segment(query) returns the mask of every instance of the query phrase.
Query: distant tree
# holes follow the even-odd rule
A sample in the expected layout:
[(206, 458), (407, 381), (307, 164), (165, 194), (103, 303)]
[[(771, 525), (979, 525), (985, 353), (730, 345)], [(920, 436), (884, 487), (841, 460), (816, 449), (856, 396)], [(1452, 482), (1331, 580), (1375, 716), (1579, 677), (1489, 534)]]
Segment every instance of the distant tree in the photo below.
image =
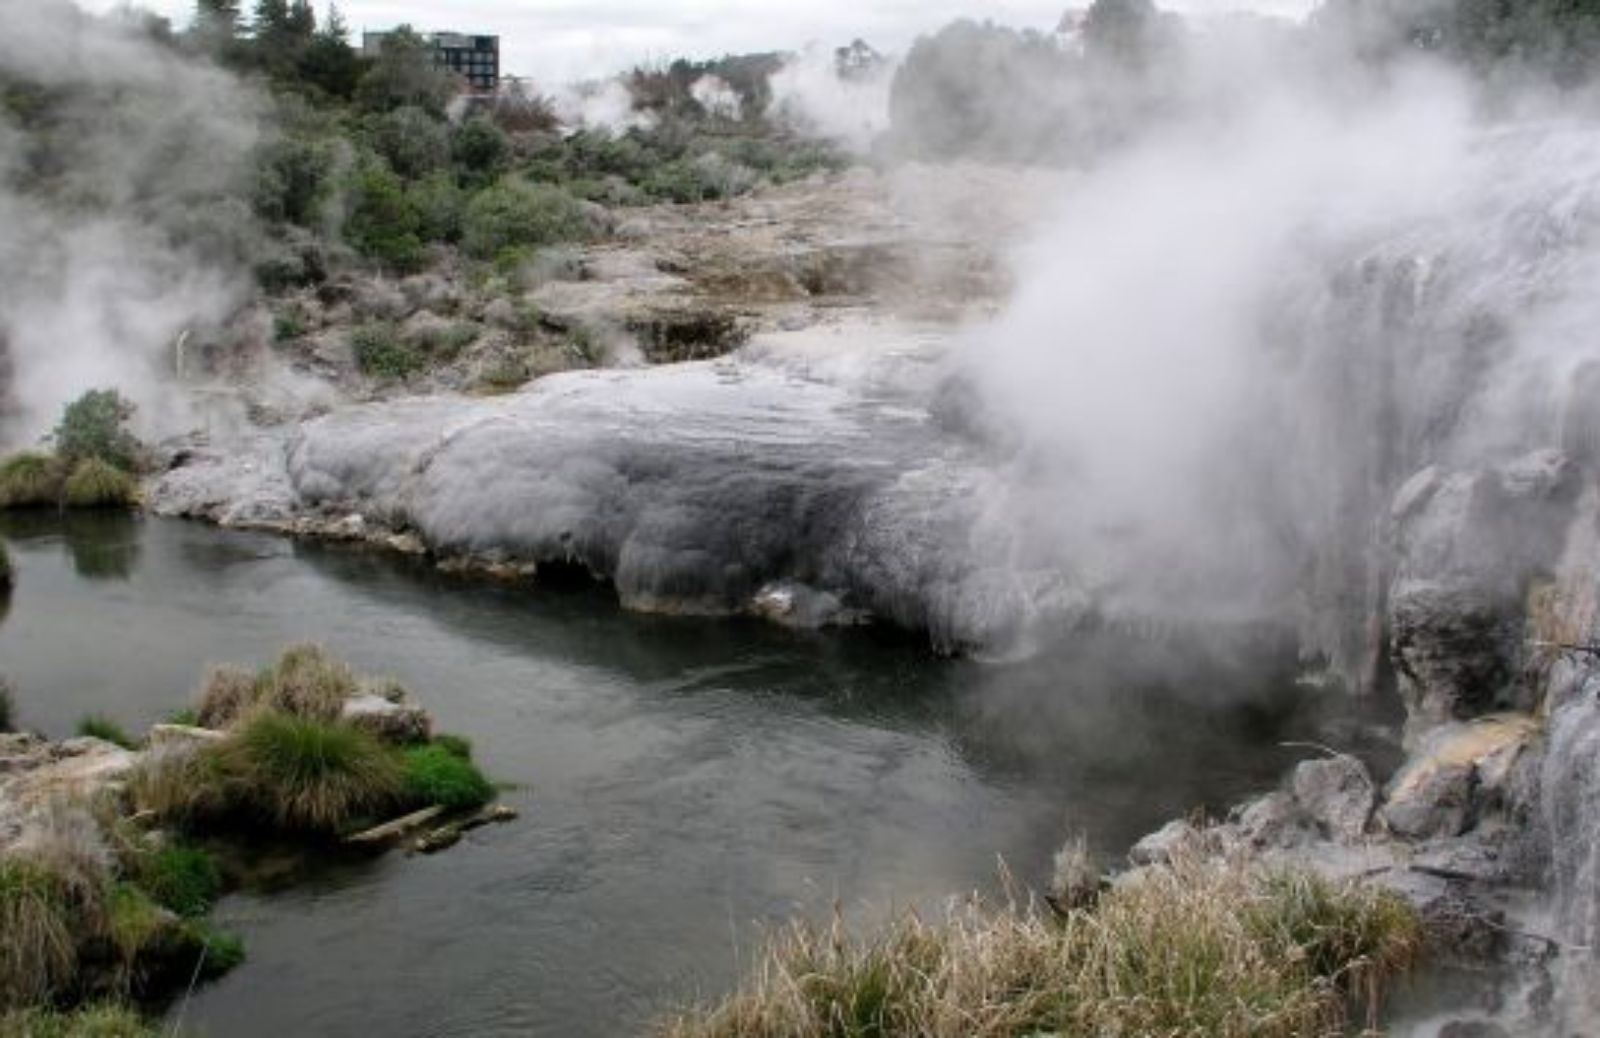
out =
[(442, 114), (447, 105), (460, 92), (460, 82), (454, 74), (437, 64), (433, 47), (408, 26), (402, 26), (385, 37), (379, 54), (358, 85), (356, 98), (366, 109), (382, 112), (409, 105), (415, 106), (435, 114)]
[(453, 160), (466, 174), (482, 183), (489, 182), (503, 168), (510, 156), (510, 144), (504, 132), (490, 119), (476, 117), (465, 122), (455, 133), (452, 143)]
[(388, 161), (390, 168), (404, 179), (415, 180), (446, 167), (451, 159), (450, 131), (441, 119), (416, 106), (405, 106), (389, 112), (369, 117), (367, 124), (367, 136), (374, 150)]
[(857, 38), (848, 46), (840, 47), (835, 50), (835, 71), (839, 78), (845, 80), (870, 79), (886, 67), (886, 60), (883, 55), (862, 39)]
[(343, 234), (352, 247), (393, 272), (408, 273), (422, 267), (425, 255), (421, 236), (421, 216), (406, 195), (403, 183), (379, 158), (371, 157), (358, 167), (347, 186), (346, 197), (348, 211)]
[(67, 405), (53, 435), (56, 450), (61, 457), (71, 463), (94, 459), (131, 472), (138, 462), (139, 442), (126, 427), (135, 412), (135, 406), (114, 389), (91, 390)]
[(193, 46), (216, 59), (232, 62), (239, 57), (240, 15), (238, 0), (198, 0), (194, 17), (188, 34)]
[(366, 67), (362, 58), (348, 42), (348, 29), (337, 7), (331, 4), (322, 27), (315, 31), (312, 38), (301, 54), (299, 62), (299, 76), (303, 82), (334, 98), (348, 100), (354, 98), (357, 87)]
[(1092, 57), (1126, 67), (1140, 67), (1149, 59), (1160, 29), (1161, 16), (1152, 0), (1094, 0), (1085, 17), (1082, 31), (1085, 50)]

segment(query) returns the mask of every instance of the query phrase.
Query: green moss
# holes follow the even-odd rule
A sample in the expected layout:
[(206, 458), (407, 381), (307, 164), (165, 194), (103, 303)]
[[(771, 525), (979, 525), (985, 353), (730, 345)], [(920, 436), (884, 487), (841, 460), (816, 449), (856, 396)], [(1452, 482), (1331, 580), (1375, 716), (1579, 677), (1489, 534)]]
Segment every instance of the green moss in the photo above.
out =
[(62, 498), (65, 505), (74, 508), (126, 507), (134, 503), (138, 490), (137, 481), (127, 473), (108, 462), (92, 457), (77, 462), (63, 487)]
[(185, 925), (188, 939), (197, 947), (197, 954), (203, 954), (204, 958), (200, 965), (200, 976), (204, 979), (215, 979), (235, 969), (246, 960), (245, 942), (239, 937), (200, 921), (191, 921)]
[(202, 850), (180, 844), (173, 844), (150, 853), (138, 861), (135, 876), (138, 885), (163, 906), (183, 916), (192, 917), (202, 915), (212, 907), (220, 894), (222, 885), (220, 872), (211, 856)]
[(405, 750), (405, 788), (407, 800), (420, 805), (439, 805), (453, 810), (479, 807), (494, 796), (494, 787), (470, 761), (444, 746), (435, 743)]
[(92, 714), (80, 719), (76, 729), (77, 736), (99, 739), (127, 749), (134, 749), (138, 743), (117, 722), (101, 714)]
[(37, 452), (24, 452), (10, 457), (0, 464), (0, 508), (54, 507), (59, 504), (63, 479), (62, 467), (53, 456)]
[(473, 749), (471, 741), (465, 737), (447, 733), (435, 735), (432, 741), (432, 745), (462, 760), (471, 761)]

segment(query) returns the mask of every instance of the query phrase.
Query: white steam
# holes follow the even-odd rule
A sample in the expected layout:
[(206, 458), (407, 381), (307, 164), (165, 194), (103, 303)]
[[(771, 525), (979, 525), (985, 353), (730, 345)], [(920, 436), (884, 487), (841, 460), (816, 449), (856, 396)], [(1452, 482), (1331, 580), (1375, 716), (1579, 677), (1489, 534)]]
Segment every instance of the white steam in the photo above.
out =
[(251, 215), (225, 200), (245, 181), (261, 117), (255, 99), (222, 71), (190, 61), (143, 35), (132, 19), (87, 17), (65, 0), (0, 0), (0, 81), (27, 96), (41, 95), (49, 109), (29, 125), (13, 106), (0, 108), (0, 376), (9, 368), (9, 387), (0, 383), (0, 439), (21, 443), (47, 431), (64, 403), (88, 388), (115, 387), (138, 403), (141, 431), (154, 436), (178, 430), (185, 420), (184, 396), (172, 380), (174, 343), (186, 329), (219, 324), (237, 307), (250, 282), (237, 258), (252, 228)]
[(874, 141), (889, 128), (889, 96), (896, 66), (888, 61), (851, 77), (842, 76), (833, 50), (814, 45), (789, 59), (771, 79), (772, 100), (770, 111), (780, 121), (800, 131), (837, 142), (859, 152), (866, 152)]
[(553, 96), (556, 113), (564, 125), (574, 129), (606, 130), (615, 133), (621, 133), (633, 128), (650, 129), (657, 120), (653, 113), (636, 110), (633, 96), (626, 83), (619, 78), (610, 78), (605, 80), (566, 85)]

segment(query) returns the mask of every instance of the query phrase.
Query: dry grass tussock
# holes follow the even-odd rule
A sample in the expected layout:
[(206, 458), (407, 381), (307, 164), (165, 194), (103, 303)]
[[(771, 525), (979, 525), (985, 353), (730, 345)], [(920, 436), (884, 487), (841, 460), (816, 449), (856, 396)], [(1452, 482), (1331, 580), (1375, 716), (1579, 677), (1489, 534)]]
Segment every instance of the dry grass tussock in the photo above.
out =
[(112, 858), (92, 818), (81, 809), (55, 804), (29, 826), (27, 841), (10, 846), (0, 858), (0, 1011), (38, 1003), (70, 983), (76, 975), (80, 934), (104, 932), (108, 924)]
[(255, 675), (230, 667), (213, 669), (199, 693), (197, 711), (199, 723), (210, 728), (229, 728), (255, 710), (268, 710), (306, 719), (330, 722), (339, 719), (345, 701), (358, 692), (360, 683), (351, 668), (316, 645), (295, 645), (284, 651), (277, 663)]
[(1307, 874), (1263, 871), (1240, 864), (1191, 860), (1144, 872), (1103, 894), (1093, 908), (1056, 915), (1014, 905), (1001, 909), (967, 901), (934, 925), (910, 915), (873, 936), (853, 937), (837, 921), (829, 928), (795, 922), (772, 938), (747, 986), (723, 1002), (665, 1023), (659, 1032), (671, 1038), (881, 1038), (972, 1038), (1048, 1034), (1133, 1038), (1152, 1035), (1227, 1038), (1297, 1038), (1344, 1034), (1353, 1010), (1373, 1016), (1386, 983), (1409, 969), (1420, 951), (1420, 924), (1412, 910), (1395, 896), (1364, 886), (1336, 886)]

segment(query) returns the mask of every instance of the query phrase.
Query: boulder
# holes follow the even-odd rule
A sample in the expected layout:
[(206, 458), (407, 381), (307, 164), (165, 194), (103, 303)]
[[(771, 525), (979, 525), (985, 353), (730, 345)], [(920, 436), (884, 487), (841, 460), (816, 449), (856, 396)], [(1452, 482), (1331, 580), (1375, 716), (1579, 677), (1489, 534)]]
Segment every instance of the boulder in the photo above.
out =
[(1472, 819), (1475, 770), (1471, 764), (1423, 762), (1408, 768), (1382, 809), (1382, 819), (1392, 834), (1416, 840), (1458, 836), (1467, 830)]
[(1178, 820), (1169, 823), (1161, 829), (1141, 839), (1129, 852), (1130, 861), (1137, 866), (1145, 866), (1167, 864), (1175, 858), (1196, 850), (1202, 842), (1202, 833), (1188, 821)]
[(1314, 824), (1322, 835), (1337, 842), (1354, 843), (1363, 837), (1376, 804), (1376, 786), (1364, 764), (1355, 758), (1342, 755), (1325, 759), (1302, 762), (1294, 771), (1291, 782), (1294, 800), (1310, 822)]
[(396, 702), (377, 694), (364, 693), (345, 701), (342, 716), (345, 721), (387, 742), (402, 744), (424, 742), (431, 738), (432, 724), (430, 716), (421, 707), (405, 702)]

